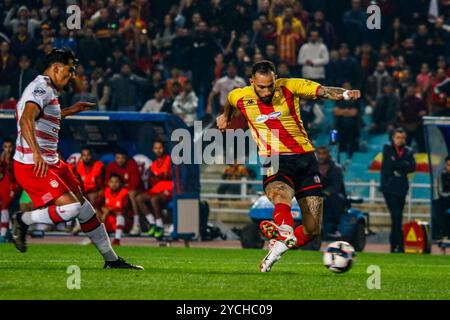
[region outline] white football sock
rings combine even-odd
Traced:
[[[27,212],[23,213],[22,220],[25,224],[29,225],[38,223],[51,224],[58,224],[58,223],[71,220],[78,216],[80,212],[81,206],[79,202],[73,203],[61,206],[56,206],[52,205],[48,207]]]
[[[80,213],[78,217],[79,222],[83,232],[87,235],[106,261],[114,261],[118,259],[117,255],[112,248],[104,224],[99,221],[95,214],[95,210],[85,197],[85,201],[81,207]]]
[[[9,226],[9,213],[8,209],[3,209],[1,210],[0,225],[0,236],[5,237]]]
[[[116,217],[116,224],[115,239],[121,239],[122,234],[124,225],[125,225],[125,220],[123,216],[121,215],[120,215]]]
[[[133,218],[133,226],[137,226],[138,227],[140,226],[139,215],[135,214]]]
[[[155,224],[155,219],[153,215],[152,214],[148,214],[147,213],[146,218],[150,225],[151,223],[151,225]]]

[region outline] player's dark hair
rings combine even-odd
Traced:
[[[126,149],[119,147],[115,149],[114,154],[117,155],[117,154],[122,155],[128,156],[128,153]]]
[[[66,48],[61,49],[53,48],[51,52],[45,57],[44,64],[44,70],[48,69],[52,64],[57,63],[61,63],[67,65],[70,63],[70,60],[74,60],[73,61],[75,65],[78,63],[78,60],[72,51]]]
[[[252,69],[252,73],[253,77],[256,73],[264,74],[268,74],[272,72],[275,73],[276,73],[276,69],[274,65],[271,61],[267,60],[261,60],[253,65]]]
[[[159,143],[163,145],[164,147],[164,143],[163,139],[158,137],[159,138],[155,138],[153,141],[153,145],[157,143]]]
[[[397,133],[402,134],[406,134],[406,131],[401,127],[399,127],[395,129],[392,132],[391,137],[392,137]]]
[[[93,151],[92,148],[88,146],[82,146],[81,151],[88,150],[92,155]]]
[[[117,174],[113,173],[109,176],[108,182],[111,178],[118,178],[121,184],[123,184],[123,180],[121,176]]]
[[[1,143],[9,143],[14,144],[14,140],[11,138],[8,137],[2,140],[4,141]]]

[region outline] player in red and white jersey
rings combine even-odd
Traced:
[[[43,76],[39,75],[33,82],[28,85],[18,103],[16,113],[18,133],[16,151],[14,158],[14,172],[18,183],[27,193],[33,202],[35,210],[26,212],[18,212],[13,215],[13,240],[17,249],[22,252],[27,251],[26,236],[29,225],[38,223],[53,224],[78,219],[82,230],[91,240],[105,260],[104,268],[117,268],[142,269],[142,267],[132,265],[116,255],[110,244],[108,235],[103,224],[99,221],[91,204],[81,193],[79,182],[67,164],[59,157],[57,150],[60,121],[67,116],[75,114],[89,109],[95,104],[84,102],[79,102],[68,108],[61,109],[58,99],[59,93],[74,79],[77,60],[71,51],[63,49],[54,49],[46,56]]]

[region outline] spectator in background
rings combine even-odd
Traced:
[[[377,64],[376,69],[372,75],[368,77],[366,85],[366,99],[367,103],[373,107],[376,105],[376,101],[382,97],[383,93],[383,88],[387,85],[393,85],[393,79],[386,70],[386,66],[384,62],[380,61]]]
[[[350,55],[350,51],[348,46],[346,43],[342,43],[339,49],[339,58],[335,65],[336,79],[337,83],[351,82],[352,87],[357,88],[361,88],[361,69],[358,63],[355,58]]]
[[[320,175],[320,179],[323,186],[324,194],[324,219],[329,223],[330,227],[328,231],[328,236],[336,238],[343,236],[338,229],[341,215],[345,213],[346,193],[344,183],[343,171],[340,165],[334,162],[327,147],[321,146],[316,149],[318,164],[318,168]]]
[[[81,183],[81,187],[84,194],[91,203],[96,203],[97,199],[100,195],[103,189],[103,183],[105,174],[105,170],[104,166],[102,162],[93,158],[92,152],[91,148],[87,147],[82,147],[80,158],[75,167],[74,172],[76,176],[80,179]]]
[[[445,237],[450,238],[450,214],[447,212],[450,208],[450,156],[446,156],[445,161],[444,168],[439,174],[437,178],[437,190],[438,194],[437,207],[437,221],[435,225],[436,229],[434,232],[436,236],[434,236],[438,239]]]
[[[298,34],[293,31],[292,26],[292,21],[286,18],[283,22],[283,26],[282,30],[278,34],[276,40],[278,50],[278,54],[279,58],[285,62],[291,67],[296,66],[296,61],[297,51],[299,46],[301,42],[301,39]]]
[[[164,94],[164,90],[165,90],[163,86],[158,87],[160,88],[156,88],[154,95],[154,98],[151,99],[146,102],[140,112],[142,113],[146,113],[157,112],[155,113],[161,112],[166,100],[165,101]]]
[[[431,86],[431,109],[434,115],[439,116],[448,116],[450,113],[447,105],[448,101],[448,95],[443,91],[439,89],[439,85],[443,83],[448,77],[445,69],[439,68],[433,78]]]
[[[275,15],[273,7],[271,7],[269,14],[269,20],[275,24],[277,34],[281,34],[286,27],[285,24],[287,20],[289,23],[290,27],[295,34],[297,34],[299,43],[303,42],[306,38],[306,34],[305,29],[302,23],[299,19],[294,16],[294,11],[292,6],[288,5],[284,8],[283,14],[280,16]],[[271,2],[274,3],[276,2]]]
[[[75,93],[72,98],[71,103],[72,105],[78,102],[82,101],[95,103],[97,105],[92,109],[94,110],[98,109],[98,103],[97,96],[90,91],[90,85],[88,79],[85,78],[81,80],[81,82],[80,91]]]
[[[173,103],[172,108],[172,112],[180,117],[185,122],[187,126],[193,130],[194,121],[196,120],[197,116],[198,100],[197,96],[193,90],[192,82],[188,80],[184,83],[184,87],[181,93],[177,95]]]
[[[19,70],[14,73],[12,82],[12,86],[10,96],[11,97],[17,100],[21,97],[22,93],[29,83],[31,83],[39,74],[37,70],[31,67],[31,62],[29,56],[24,55],[19,58]]]
[[[10,93],[13,76],[17,63],[15,56],[11,55],[10,50],[10,46],[8,42],[5,41],[1,43],[0,50],[0,104],[4,100],[10,97]]]
[[[103,55],[102,47],[100,41],[96,38],[95,34],[92,29],[89,27],[84,29],[85,33],[83,38],[79,42],[77,49],[77,56],[80,62],[84,65],[86,69],[90,70],[94,70],[98,66],[99,66],[102,59],[102,53]]]
[[[110,98],[110,88],[107,80],[104,76],[104,72],[102,68],[96,68],[91,75],[91,80],[90,84],[91,88],[91,93],[95,96],[98,103],[98,107],[99,111],[105,111],[108,109]]]
[[[278,55],[277,54],[277,49],[275,45],[270,43],[266,45],[265,52],[265,58],[268,60],[273,62],[275,64],[273,65],[278,65],[280,63],[280,59]]]
[[[309,41],[302,46],[299,52],[298,57],[298,64],[302,66],[302,77],[308,79],[321,83],[323,83],[326,75],[325,71],[325,67],[329,62],[329,57],[328,50],[325,44],[321,43],[319,40],[319,32],[316,30],[311,30],[309,34]]]
[[[417,144],[417,152],[425,152],[425,141],[423,129],[423,122],[422,117],[427,115],[427,108],[424,100],[416,94],[416,85],[411,83],[408,87],[404,97],[403,98],[400,105],[400,122],[403,128],[405,129],[407,136],[406,144],[411,147],[412,142],[413,138]]]
[[[177,82],[183,87],[184,83],[189,79],[186,76],[182,75],[179,69],[175,67],[173,67],[170,72],[170,78],[168,78],[165,82],[165,95],[168,96],[172,96],[173,92],[172,93],[172,88],[174,83]]]
[[[247,169],[244,165],[238,163],[236,159],[235,159],[233,164],[228,164],[225,168],[221,178],[224,180],[240,180],[244,177],[249,177],[250,175]],[[240,184],[230,184],[224,183],[219,186],[218,190],[218,194],[240,194],[240,190],[241,186]]]
[[[107,59],[106,64],[106,68],[105,76],[107,76],[108,77],[121,72],[121,67],[125,64],[131,65],[131,62],[129,58],[125,56],[121,47],[117,46],[113,49],[112,55]]]
[[[95,206],[97,209],[97,216],[101,222],[103,222],[108,233],[114,232],[114,238],[112,241],[112,245],[119,246],[122,235],[126,225],[126,218],[129,217],[131,210],[130,201],[128,193],[128,189],[124,187],[122,177],[116,174],[111,174],[108,179],[106,187],[99,198]]]
[[[317,30],[322,41],[325,46],[330,49],[335,49],[337,45],[337,40],[335,32],[333,25],[329,22],[325,20],[325,14],[321,11],[316,11],[314,14],[314,18],[313,22],[309,25],[307,30],[307,34],[310,34],[312,30]]]
[[[360,128],[361,124],[359,110],[359,101],[348,101],[342,100],[336,102],[334,109],[335,126],[339,134],[339,152],[347,152],[347,163],[352,157],[354,152],[359,150],[359,146]],[[347,82],[341,85],[343,89],[352,90],[351,83]]]
[[[283,61],[282,61],[278,64],[277,69],[277,74],[278,78],[292,78],[291,70],[290,69],[288,65],[288,64]]]
[[[19,23],[18,30],[16,34],[12,37],[11,42],[11,52],[15,57],[19,57],[23,55],[26,55],[31,58],[36,56],[36,49],[37,45],[35,41],[29,34],[27,31],[27,25],[24,23]]]
[[[120,74],[115,74],[111,79],[109,85],[111,89],[111,109],[115,111],[137,111],[139,106],[140,98],[139,94],[141,85],[142,87],[145,83],[145,79],[141,78],[131,72],[131,65],[128,63],[124,63],[121,68]]]
[[[402,24],[401,19],[397,17],[393,20],[392,25],[387,31],[385,34],[385,42],[390,46],[392,51],[394,52],[398,52],[400,51],[402,46],[402,42],[407,38],[407,30],[406,26]]]
[[[136,202],[136,198],[138,194],[142,189],[143,185],[140,174],[138,166],[136,162],[133,158],[129,158],[127,151],[123,149],[118,149],[115,153],[115,160],[109,164],[106,168],[105,179],[105,185],[107,184],[111,175],[114,174],[118,175],[122,178],[123,182],[123,186],[128,189],[128,192],[133,211],[133,226],[130,232],[131,235],[138,235],[140,232],[140,226],[137,203]]]
[[[62,25],[59,30],[58,35],[54,40],[53,46],[57,48],[67,48],[75,52],[77,47],[77,43],[75,39],[65,25]]]
[[[235,66],[230,62],[227,67],[227,75],[217,80],[214,85],[208,97],[206,112],[208,114],[212,113],[217,114],[218,109],[213,108],[214,102],[215,97],[219,96],[219,106],[220,104],[219,113],[222,113],[223,108],[227,102],[228,93],[233,89],[242,87],[246,86],[245,80],[237,75],[237,70]]]
[[[250,35],[250,42],[249,44],[251,48],[258,48],[262,51],[265,47],[267,42],[264,36],[263,30],[263,26],[261,22],[262,21],[255,19],[257,20],[253,20],[252,25],[252,29]]]
[[[391,131],[395,126],[397,122],[397,115],[399,111],[400,100],[395,94],[393,85],[387,83],[383,88],[383,94],[376,102],[375,107],[372,112],[372,124],[370,128],[369,132],[375,134],[382,134]]]
[[[13,19],[15,12],[15,7],[12,7],[8,12],[3,23],[8,30],[12,30],[12,32],[15,36],[19,32],[19,28],[20,24],[24,24],[29,36],[30,37],[34,37],[36,29],[37,30],[41,22],[35,19],[31,18],[29,10],[26,6],[22,5],[17,11],[17,17]]]
[[[366,26],[366,13],[362,9],[360,0],[351,0],[351,9],[344,13],[343,18],[343,22],[345,33],[344,32],[345,41],[348,43],[349,47],[353,49],[358,46],[362,43],[365,30]]]
[[[321,124],[324,122],[325,116],[320,105],[316,101],[303,99],[300,99],[300,109],[304,126],[308,130],[308,134],[310,138],[314,139],[317,134],[319,133]]]
[[[173,196],[173,186],[171,162],[170,156],[165,151],[164,145],[162,140],[156,139],[153,144],[152,150],[156,157],[149,169],[150,173],[149,184],[149,189],[144,193],[142,193],[138,196],[137,201],[139,207],[140,213],[144,215],[150,225],[148,235],[153,236],[158,239],[164,235],[164,228],[162,211],[164,206],[169,202],[170,202]]]
[[[41,32],[40,33],[41,37],[38,39],[37,40],[38,47],[37,48],[38,51],[42,51],[44,50],[44,46],[48,44],[53,45],[54,39],[53,35],[52,37],[52,32],[49,25],[47,23],[43,23],[40,27]]]
[[[405,200],[409,187],[409,183],[407,175],[415,171],[415,161],[412,149],[406,146],[406,132],[400,128],[396,128],[391,135],[391,144],[383,146],[383,160],[381,170],[380,190],[382,191],[386,204],[389,210],[392,222],[390,237],[391,253],[404,253],[402,228],[403,208],[404,210]]]
[[[423,63],[421,67],[420,73],[418,74],[416,78],[416,82],[418,86],[419,91],[422,96],[427,94],[431,86],[432,75],[429,69],[429,67],[427,63]]]
[[[65,20],[62,16],[58,7],[57,6],[53,6],[50,10],[46,22],[50,25],[50,29],[54,30],[55,34],[59,34],[60,28],[64,25],[65,21],[63,20]]]

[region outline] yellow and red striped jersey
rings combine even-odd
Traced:
[[[306,153],[314,151],[314,147],[309,139],[301,118],[299,102],[300,98],[312,99],[316,98],[320,84],[309,80],[296,78],[282,78],[275,81],[275,91],[271,102],[267,104],[260,100],[254,90],[252,85],[246,87],[234,89],[229,93],[228,98],[229,103],[240,111],[246,119],[251,130],[252,135],[256,142],[258,147],[258,153],[262,156],[270,156],[274,154],[297,154]]]

